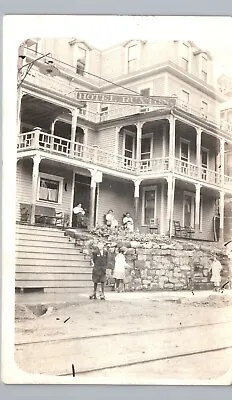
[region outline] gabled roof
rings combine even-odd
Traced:
[[[217,82],[218,80],[218,84],[219,83],[225,80],[231,82],[232,81],[232,77],[227,76],[229,75],[223,74],[218,78]]]
[[[72,45],[77,44],[81,44],[88,48],[90,50],[92,50],[94,47],[87,43],[86,41],[80,40],[76,38],[72,38],[70,42],[69,40],[69,44]]]
[[[127,46],[129,43],[134,42],[142,42],[140,43],[144,44],[148,41],[144,40],[138,39],[131,39],[129,40],[128,40],[122,43],[123,47]]]
[[[183,42],[187,43],[191,46],[189,47],[195,48],[195,51],[193,53],[194,55],[205,54],[211,59],[212,59],[212,56],[210,52],[206,50],[204,50],[200,48],[192,41],[188,40],[183,40]],[[176,42],[180,42],[180,40],[175,40]]]

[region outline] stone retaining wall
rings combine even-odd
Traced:
[[[111,271],[114,266],[114,261],[116,248],[126,247],[126,259],[129,267],[126,271],[125,289],[130,291],[147,290],[178,290],[209,289],[213,287],[210,281],[211,275],[209,271],[213,255],[216,254],[223,267],[221,274],[221,285],[231,279],[230,275],[229,260],[226,254],[226,250],[223,246],[221,247],[216,243],[206,243],[194,241],[179,240],[156,236],[141,235],[136,237],[136,241],[133,237],[101,237],[101,239],[109,249],[109,262],[107,274],[109,284],[113,282],[111,275]],[[80,245],[87,251],[100,239],[93,236],[81,239]]]

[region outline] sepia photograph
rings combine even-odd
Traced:
[[[14,303],[14,340],[14,362],[19,371],[46,379],[49,375],[57,380],[67,378],[73,383],[164,384],[232,385],[232,69],[231,46],[232,21],[230,17],[80,16],[63,17],[66,24],[72,24],[72,29],[62,29],[62,16],[41,16],[40,28],[28,35],[15,46],[13,71],[14,75],[16,104],[8,102],[15,111],[7,116],[14,128],[8,137],[15,148],[11,156],[15,187],[11,201],[15,202],[14,211],[6,206],[2,211],[11,214],[9,221],[14,220],[14,234],[10,234],[15,262],[11,269],[14,286],[4,292]],[[46,27],[51,17],[50,35]],[[6,260],[4,268],[10,268]],[[7,177],[5,166],[5,186]]]

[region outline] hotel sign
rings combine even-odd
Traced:
[[[124,94],[104,93],[84,91],[78,91],[76,94],[77,100],[85,102],[105,103],[114,104],[141,106],[145,105],[149,105],[155,107],[165,106],[168,107],[174,107],[176,104],[176,97],[156,96],[151,96],[147,97],[140,95],[128,95]]]

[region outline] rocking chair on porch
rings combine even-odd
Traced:
[[[152,232],[158,233],[159,226],[159,222],[158,218],[151,218],[150,221],[149,229],[150,233],[154,233]]]

